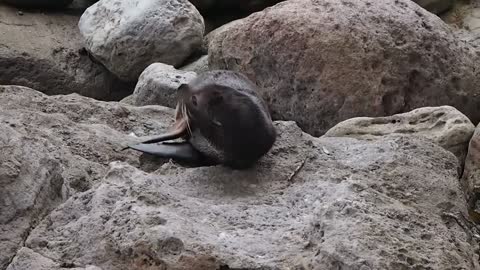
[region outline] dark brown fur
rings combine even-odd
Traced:
[[[196,158],[190,160],[196,162],[206,162],[210,164],[222,164],[235,168],[245,168],[252,165],[271,149],[276,139],[276,132],[272,122],[270,114],[265,103],[258,95],[255,88],[256,86],[244,76],[236,72],[220,70],[204,73],[188,84],[181,85],[178,90],[178,103],[176,113],[176,123],[172,131],[161,136],[143,143],[141,149],[136,149],[141,151],[171,158],[179,158],[180,154],[184,157],[190,155],[186,151],[186,146],[182,144],[183,152],[171,148],[179,145],[166,145],[150,150],[145,144],[163,141],[170,139],[181,137],[185,138],[191,147],[191,156]]]

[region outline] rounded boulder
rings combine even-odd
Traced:
[[[244,73],[259,86],[262,95],[269,105],[274,119],[295,120],[304,131],[317,136],[322,134],[337,123],[350,118],[362,116],[371,117],[391,115],[409,111],[419,107],[449,105],[458,109],[476,123],[480,120],[478,105],[480,101],[480,78],[479,57],[471,45],[457,38],[452,30],[436,16],[407,0],[387,0],[381,1],[359,0],[291,0],[283,2],[218,29],[208,35],[209,49],[209,64],[211,69],[229,69]]]
[[[175,66],[179,66],[197,49],[201,47],[205,28],[203,18],[195,7],[188,0],[102,0],[88,8],[81,17],[79,23],[79,28],[84,40],[86,49],[90,52],[93,57],[104,65],[121,79],[127,81],[135,81],[144,69],[152,63],[159,62]]]

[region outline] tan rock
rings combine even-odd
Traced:
[[[468,149],[468,144],[475,129],[475,127],[468,118],[456,109],[450,106],[442,106],[440,107],[427,107],[421,108],[405,113],[391,116],[374,118],[366,117],[360,117],[349,119],[338,124],[325,133],[324,137],[351,137],[361,139],[378,139],[379,137],[394,134],[406,134],[423,137],[431,140],[456,155],[462,166]]]

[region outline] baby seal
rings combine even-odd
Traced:
[[[245,76],[237,72],[224,70],[216,70],[203,73],[189,83],[181,85],[177,91],[177,102],[174,125],[168,132],[150,140],[126,147],[161,157],[194,163],[211,164],[222,164],[229,167],[239,169],[250,167],[271,149],[277,136],[270,114],[266,104],[256,91],[256,85]],[[165,142],[176,138],[184,138],[185,142]]]

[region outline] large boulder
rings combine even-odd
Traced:
[[[370,117],[391,115],[426,106],[450,105],[456,107],[476,124],[480,119],[478,107],[480,100],[480,78],[479,57],[470,45],[458,39],[449,27],[441,19],[408,0],[387,0],[381,1],[359,0],[289,0],[230,24],[209,34],[209,64],[211,69],[230,69],[244,73],[259,85],[262,95],[270,106],[274,119],[294,120],[307,132],[314,135],[321,135],[338,122],[354,117],[363,116]]]
[[[188,0],[102,0],[88,8],[82,16],[78,24],[87,49],[94,57],[120,78],[127,81],[136,81],[143,70],[153,63],[159,62],[175,66],[181,65],[193,52],[201,47],[204,30],[204,21],[197,9]]]
[[[181,84],[186,84],[191,80],[197,76],[196,72],[177,70],[173,66],[160,63],[155,63],[148,66],[141,74],[138,81],[131,99],[132,100],[131,104],[138,106],[153,105],[161,105],[171,107],[175,107],[177,100],[177,95],[176,91]]]
[[[157,134],[173,122],[173,109],[157,106],[134,107],[113,102],[101,102],[77,95],[55,96],[49,97],[27,88],[9,86],[0,88],[0,165],[2,188],[0,192],[2,269],[8,264],[8,270],[80,269],[84,270],[163,269],[332,269],[450,269],[454,268],[475,269],[479,267],[476,244],[458,221],[466,207],[457,177],[455,156],[429,140],[411,136],[384,136],[372,141],[332,137],[315,138],[303,132],[292,122],[275,122],[279,137],[271,151],[250,170],[234,170],[221,166],[189,168],[164,160],[151,159],[132,151],[116,151],[133,138],[127,134],[133,133],[139,136]]]
[[[462,168],[466,157],[470,140],[474,132],[475,127],[467,117],[451,106],[442,106],[440,107],[427,107],[421,108],[405,113],[391,116],[371,118],[367,117],[359,117],[346,120],[338,124],[326,132],[324,136],[329,137],[351,137],[361,139],[373,140],[381,136],[387,136],[391,134],[410,134],[413,136],[420,136],[431,140],[456,155]]]
[[[77,93],[86,96],[104,100],[118,100],[133,92],[135,85],[122,82],[102,66],[92,61],[89,55],[84,49],[77,25],[80,15],[76,15],[75,12],[37,12],[23,11],[22,17],[17,13],[17,9],[0,4],[0,16],[2,23],[0,23],[0,54],[0,84],[11,85],[20,85],[34,88],[47,94],[62,94]]]

